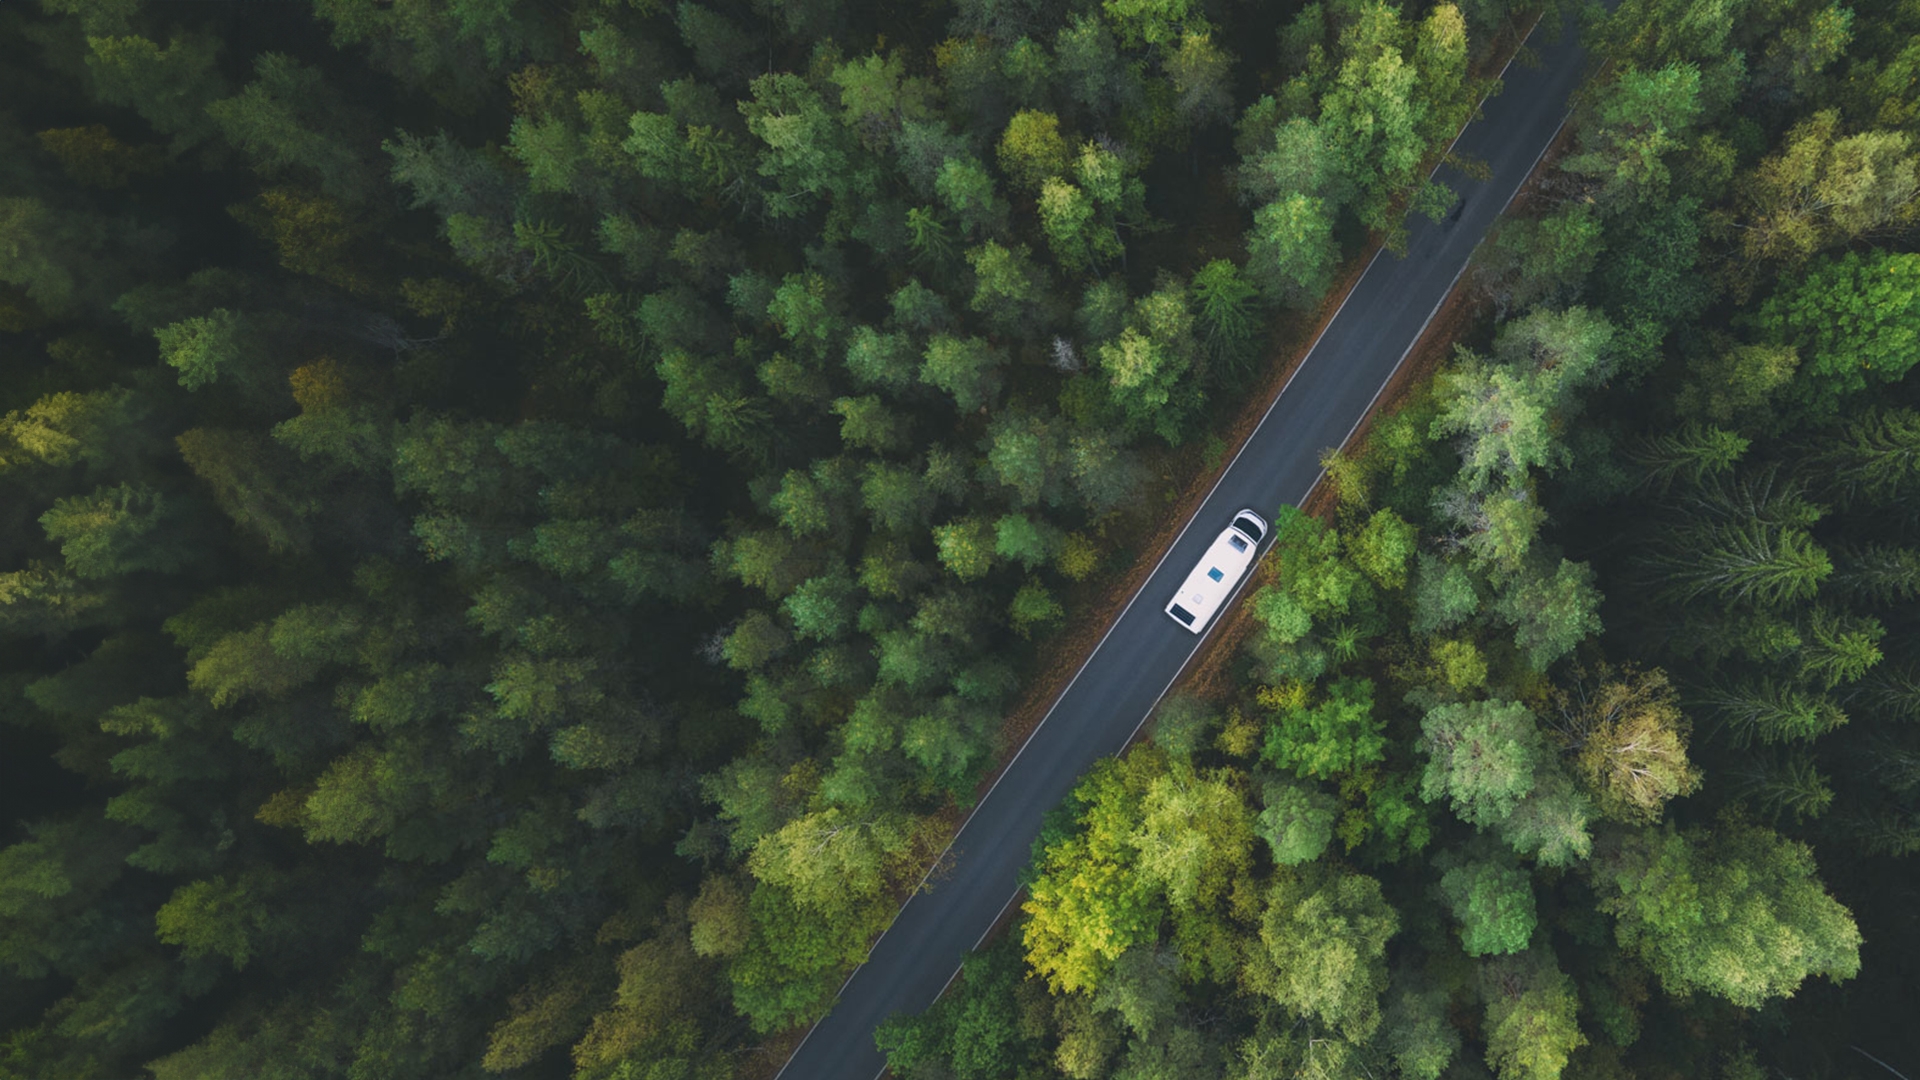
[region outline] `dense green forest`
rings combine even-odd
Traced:
[[[0,9],[0,394],[0,666],[8,830],[0,860],[0,1074],[22,1077],[456,1076],[722,1077],[750,1067],[760,1040],[818,1016],[995,754],[1003,715],[1046,638],[1114,576],[1211,449],[1183,443],[1261,377],[1273,312],[1312,304],[1369,226],[1390,234],[1426,154],[1465,118],[1474,45],[1510,22],[1505,9],[1359,7],[1289,19],[1250,6],[975,4],[914,10],[809,2],[518,4],[480,0],[231,5],[52,0]]]
[[[1920,357],[1920,267],[1915,139],[1920,133],[1920,6],[1630,1],[1584,18],[1586,41],[1610,63],[1581,93],[1566,152],[1478,256],[1470,278],[1486,316],[1447,363],[1327,469],[1333,504],[1324,521],[1284,508],[1266,583],[1246,601],[1251,624],[1225,685],[1163,702],[1152,741],[1098,767],[1054,815],[1033,856],[1023,916],[931,1011],[884,1028],[881,1041],[900,1077],[1582,1077],[1825,1077],[1912,1074],[1920,948],[1920,633],[1920,402],[1903,378]]]
[[[1088,617],[1223,444],[1210,436],[1268,376],[1349,256],[1451,203],[1425,171],[1492,84],[1477,76],[1538,12],[1492,0],[1447,4],[981,0],[894,6],[829,0],[336,0],[260,5],[46,0],[0,8],[0,829],[0,1077],[490,1077],[718,1080],[769,1073],[761,1045],[820,1016],[1005,746],[1004,718],[1074,617]],[[1845,1075],[1898,1049],[1920,949],[1910,859],[1920,848],[1920,644],[1905,613],[1920,590],[1920,413],[1900,378],[1920,354],[1914,139],[1920,132],[1920,5],[1628,0],[1581,31],[1609,65],[1583,95],[1568,154],[1482,253],[1471,282],[1491,314],[1451,362],[1331,468],[1331,519],[1286,513],[1230,696],[1170,699],[1149,743],[1093,771],[1036,848],[1025,914],[932,1011],[882,1032],[906,1078],[1387,1076]]]

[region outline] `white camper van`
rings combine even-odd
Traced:
[[[1236,589],[1255,558],[1258,545],[1268,528],[1263,518],[1251,510],[1244,509],[1235,514],[1230,526],[1221,533],[1207,549],[1165,609],[1170,617],[1195,634],[1201,633],[1227,598]]]

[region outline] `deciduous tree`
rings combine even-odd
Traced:
[[[1269,891],[1259,937],[1266,948],[1251,953],[1245,977],[1251,986],[1294,1011],[1311,1017],[1355,1041],[1366,1040],[1380,1026],[1380,995],[1386,988],[1385,944],[1399,930],[1399,916],[1384,899],[1377,879],[1319,863],[1300,870],[1280,870]]]
[[[1073,833],[1049,844],[1039,858],[1037,872],[1022,908],[1029,916],[1022,934],[1028,963],[1057,992],[1096,989],[1115,961],[1132,945],[1154,940],[1165,909],[1161,893],[1138,868],[1139,852],[1131,837],[1139,822],[1141,798],[1164,769],[1163,759],[1151,752],[1136,751],[1121,758],[1101,761],[1076,788],[1075,799],[1081,808]]]
[[[1508,860],[1472,860],[1452,867],[1443,874],[1438,888],[1459,923],[1462,947],[1471,956],[1512,953],[1524,951],[1538,921],[1529,874]]]
[[[1840,982],[1858,973],[1861,936],[1848,910],[1829,895],[1818,879],[1810,849],[1767,830],[1734,820],[1724,820],[1711,830],[1645,830],[1628,835],[1601,865],[1602,907],[1615,917],[1618,942],[1645,963],[1672,994],[1706,991],[1743,1007],[1757,1008],[1770,998],[1790,996],[1806,978],[1818,975]]]
[[[1430,802],[1446,796],[1462,819],[1485,828],[1504,820],[1535,787],[1536,775],[1547,749],[1530,710],[1518,702],[1496,700],[1443,705],[1430,710],[1422,723],[1421,747],[1429,754],[1421,795]]]

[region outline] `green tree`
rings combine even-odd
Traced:
[[[781,525],[797,538],[824,533],[834,525],[834,508],[829,493],[814,477],[796,470],[787,470],[778,490],[769,501],[770,509],[777,515]]]
[[[916,834],[910,820],[901,815],[859,816],[835,806],[799,817],[760,839],[747,859],[747,867],[760,882],[783,888],[795,902],[822,912],[851,911],[881,896],[895,877],[908,869],[917,853]]]
[[[840,437],[846,447],[881,452],[900,449],[908,442],[908,421],[892,409],[878,395],[863,395],[859,397],[842,397],[834,400],[830,409],[841,418]]]
[[[1710,830],[1646,830],[1630,834],[1601,862],[1602,908],[1615,917],[1618,943],[1648,966],[1671,994],[1682,995],[1703,990],[1746,1008],[1757,1008],[1770,998],[1790,996],[1810,975],[1842,981],[1858,973],[1861,936],[1848,910],[1829,896],[1817,878],[1810,849],[1766,830],[1731,819]]]
[[[64,467],[81,464],[91,477],[129,459],[139,449],[139,436],[151,404],[124,387],[85,393],[66,391],[45,395],[23,410],[10,411],[0,418],[0,470],[17,469],[30,464]]]
[[[1383,758],[1387,745],[1382,722],[1373,715],[1373,684],[1367,679],[1341,679],[1330,685],[1326,700],[1314,706],[1285,709],[1268,730],[1260,757],[1277,768],[1291,770],[1299,778],[1331,779],[1357,771]]]
[[[1172,49],[1163,60],[1163,67],[1175,93],[1174,109],[1183,123],[1196,127],[1229,120],[1232,111],[1231,74],[1234,56],[1214,43],[1212,33],[1189,31],[1180,36],[1177,48]]]
[[[1486,1059],[1501,1080],[1548,1080],[1561,1075],[1574,1051],[1587,1042],[1575,1019],[1579,1001],[1571,980],[1560,971],[1552,954],[1541,948],[1487,962],[1479,971],[1480,992],[1486,1003]]]
[[[1698,363],[1696,376],[1682,390],[1676,402],[1684,412],[1698,414],[1718,424],[1756,414],[1765,407],[1776,393],[1792,381],[1800,362],[1798,351],[1786,345],[1742,344],[1729,346]]]
[[[810,575],[815,565],[793,542],[789,535],[779,530],[768,529],[750,532],[716,542],[712,550],[712,561],[715,569],[749,586],[762,589],[771,601],[785,596]]]
[[[1251,353],[1260,328],[1254,301],[1259,291],[1233,262],[1215,258],[1194,275],[1191,285],[1201,336],[1213,356],[1237,367],[1245,356]]]
[[[1920,255],[1879,252],[1864,258],[1856,252],[1816,265],[1802,280],[1765,301],[1755,319],[1756,329],[1770,340],[1795,347],[1803,360],[1798,371],[1783,393],[1813,419],[1830,418],[1872,382],[1897,382],[1920,356]]]
[[[1769,821],[1776,821],[1789,814],[1796,825],[1821,817],[1832,805],[1835,795],[1829,777],[1820,772],[1811,753],[1790,751],[1782,755],[1758,755],[1750,757],[1725,773],[1726,791]]]
[[[1393,212],[1395,202],[1416,177],[1417,167],[1427,150],[1420,133],[1424,111],[1415,88],[1421,75],[1403,51],[1400,42],[1405,35],[1396,9],[1382,4],[1361,7],[1343,36],[1340,65],[1320,97],[1319,125],[1329,134],[1329,148],[1339,162],[1339,174],[1350,179],[1356,189],[1353,207],[1362,223],[1396,238],[1405,232]]]
[[[1576,392],[1602,381],[1611,370],[1609,346],[1616,332],[1605,316],[1581,305],[1558,311],[1537,309],[1502,326],[1494,341],[1493,358],[1516,371],[1525,372],[1556,413],[1565,415],[1577,410]]]
[[[1069,167],[1068,144],[1059,131],[1059,119],[1050,113],[1033,110],[1021,110],[1010,119],[998,143],[997,152],[1001,168],[1018,186],[1037,191],[1047,178],[1067,176]]]
[[[1333,238],[1333,215],[1321,197],[1295,192],[1257,209],[1247,241],[1248,254],[1247,274],[1271,298],[1304,307],[1317,300],[1328,286],[1339,254]]]
[[[906,121],[926,119],[930,114],[930,85],[924,80],[907,76],[903,57],[898,53],[883,56],[873,53],[836,67],[829,78],[841,88],[842,121],[856,130],[867,147],[881,149]]]
[[[734,1006],[761,1032],[774,1031],[816,1018],[829,1006],[847,968],[859,962],[866,952],[869,937],[880,930],[869,911],[820,912],[800,905],[784,889],[763,885],[754,889],[749,904],[753,927],[747,944],[727,968]],[[675,1014],[666,1011],[660,1021]]]
[[[48,317],[69,318],[86,309],[103,309],[125,284],[127,274],[159,237],[150,230],[137,230],[122,222],[117,236],[127,242],[116,252],[111,245],[116,235],[107,219],[57,208],[35,198],[0,197],[0,285],[8,285],[8,326],[24,329]]]
[[[692,52],[696,67],[714,77],[736,82],[743,81],[758,69],[751,58],[759,51],[755,36],[710,6],[684,1],[674,9],[676,25],[681,38]]]
[[[1187,420],[1202,402],[1200,391],[1189,378],[1197,349],[1192,335],[1193,320],[1185,288],[1177,281],[1164,281],[1154,292],[1135,300],[1129,310],[1126,328],[1113,340],[1100,345],[1094,352],[1101,369],[1106,375],[1111,398],[1134,428],[1152,430],[1171,445],[1178,445],[1186,436]]]
[[[1601,596],[1592,583],[1595,575],[1587,564],[1561,559],[1551,576],[1543,572],[1527,575],[1500,592],[1493,610],[1515,627],[1514,640],[1535,670],[1543,671],[1590,635],[1600,632],[1601,624],[1597,611]]]
[[[187,956],[219,955],[237,970],[243,969],[280,929],[270,907],[276,900],[272,872],[251,872],[232,878],[224,876],[195,881],[178,887],[156,913],[156,936],[163,943],[180,946]]]
[[[1575,769],[1603,815],[1623,821],[1645,823],[1657,821],[1669,799],[1696,791],[1702,779],[1686,755],[1690,724],[1679,708],[1678,696],[1662,670],[1642,671],[1629,667],[1619,671],[1603,666],[1590,682],[1584,671],[1578,672],[1572,687],[1558,689],[1553,696],[1556,734],[1573,754]]]
[[[1107,20],[1089,12],[1077,12],[1068,17],[1056,36],[1054,51],[1058,66],[1060,83],[1074,102],[1094,116],[1107,117],[1138,101],[1144,93],[1144,78],[1140,62],[1123,55]]]
[[[1786,681],[1764,680],[1722,681],[1702,688],[1697,703],[1708,709],[1726,729],[1728,742],[1735,747],[1746,747],[1756,739],[1767,744],[1811,739],[1846,722],[1847,716],[1834,701]]]
[[[1735,432],[1716,427],[1689,423],[1678,430],[1644,437],[1625,450],[1630,460],[1644,470],[1644,482],[1664,492],[1678,479],[1697,485],[1704,479],[1724,472],[1739,461],[1751,444],[1750,440]]]
[[[888,296],[892,324],[917,333],[934,331],[949,325],[953,317],[943,296],[921,284],[917,279],[911,279]]]
[[[789,342],[817,358],[824,357],[843,334],[843,319],[839,313],[841,302],[825,277],[816,273],[787,275],[769,300],[766,313]]]
[[[1038,859],[1037,871],[1021,909],[1029,916],[1021,933],[1028,964],[1056,993],[1096,989],[1122,953],[1135,944],[1154,940],[1164,911],[1161,893],[1138,868],[1139,852],[1131,838],[1140,821],[1142,796],[1165,766],[1158,755],[1138,750],[1118,759],[1104,759],[1077,785],[1073,798],[1078,809],[1074,832],[1048,844]]]
[[[783,607],[793,623],[795,633],[800,637],[826,641],[836,640],[849,629],[853,620],[853,601],[854,581],[842,571],[809,579],[803,583],[783,601]]]
[[[1053,624],[1064,618],[1065,609],[1042,584],[1030,580],[1018,589],[1008,608],[1008,616],[1018,633],[1024,637],[1030,635],[1035,628]]]
[[[1457,364],[1436,376],[1436,396],[1443,405],[1429,432],[1435,441],[1454,435],[1461,459],[1460,482],[1471,492],[1487,492],[1498,479],[1511,482],[1537,467],[1550,471],[1567,463],[1569,451],[1553,436],[1554,387],[1525,371],[1494,364],[1462,349]]]
[[[180,434],[175,441],[188,468],[209,487],[216,501],[238,526],[263,540],[271,551],[303,550],[311,540],[309,520],[321,506],[298,479],[298,467],[288,459],[290,455],[265,438],[251,432],[196,428]]]
[[[965,156],[956,156],[946,160],[938,169],[935,188],[943,204],[958,220],[969,235],[991,234],[1003,231],[1008,208],[1004,200],[999,198],[991,175],[977,159]]]
[[[1349,557],[1353,564],[1384,591],[1397,591],[1405,586],[1407,579],[1407,564],[1415,553],[1417,537],[1416,529],[1389,508],[1374,512],[1358,533],[1345,540]]]
[[[1818,441],[1809,458],[1823,484],[1844,507],[1862,501],[1876,506],[1906,492],[1916,477],[1920,477],[1920,414],[1905,408],[1873,408],[1846,422],[1835,437]]]
[[[850,332],[844,361],[849,372],[860,385],[898,391],[911,385],[916,375],[916,365],[910,338],[905,334],[880,332],[869,326],[859,325]]]
[[[322,72],[283,54],[265,51],[254,58],[255,80],[234,97],[208,103],[205,110],[229,143],[245,152],[256,171],[271,177],[291,172],[311,178],[326,195],[352,203],[370,198],[378,180],[354,144],[366,136],[354,128],[354,113],[329,84]]]
[[[889,1069],[903,1076],[920,1076],[939,1070],[960,1080],[988,1080],[1030,1066],[1041,1048],[1030,1023],[1021,1015],[1028,1007],[1017,951],[1002,946],[965,957],[959,978],[934,1006],[918,1017],[897,1017],[881,1025],[874,1037],[887,1056]]]
[[[1176,761],[1149,785],[1140,803],[1140,824],[1130,841],[1138,850],[1138,873],[1163,890],[1174,912],[1213,905],[1251,868],[1252,818],[1240,793],[1229,783],[1231,773],[1196,774],[1189,765]]]
[[[812,210],[823,197],[850,194],[852,185],[863,181],[859,173],[850,167],[844,130],[816,91],[801,77],[785,73],[769,73],[756,78],[750,83],[751,98],[737,105],[749,131],[763,143],[757,171],[774,185],[762,194],[767,213],[776,219],[802,216]]]
[[[1419,132],[1426,147],[1437,148],[1448,145],[1470,117],[1482,89],[1468,78],[1472,40],[1465,16],[1456,4],[1437,4],[1413,31],[1413,44],[1407,55],[1418,75],[1415,92]]]
[[[196,546],[182,507],[153,487],[123,483],[114,488],[97,488],[87,496],[72,496],[58,500],[39,519],[48,539],[59,544],[68,568],[77,578],[94,579],[141,571],[173,572],[195,560]]]
[[[1008,248],[992,240],[966,251],[966,261],[974,271],[975,287],[969,306],[985,316],[990,325],[1010,334],[1037,325],[1036,303],[1043,302],[1050,286],[1044,270],[1033,262],[1028,248],[1024,243]]]
[[[1056,507],[1067,501],[1067,484],[1071,466],[1069,446],[1065,445],[1059,425],[1040,415],[1020,410],[1005,410],[993,419],[988,427],[987,464],[989,474],[1010,492],[1015,506],[1029,507],[1042,503]]]
[[[1413,594],[1414,614],[1412,626],[1417,633],[1428,633],[1457,624],[1477,611],[1481,601],[1472,576],[1464,565],[1454,560],[1443,561],[1425,553],[1418,553]]]
[[[1594,178],[1595,194],[1603,206],[1616,212],[1663,198],[1672,180],[1667,158],[1685,151],[1702,111],[1702,72],[1691,63],[1673,63],[1651,71],[1627,65],[1594,95],[1586,122],[1580,126],[1580,146],[1562,166],[1568,172]]]
[[[920,380],[952,395],[957,408],[964,412],[974,412],[990,404],[998,393],[1001,383],[1000,369],[1004,361],[1002,356],[984,340],[976,337],[961,338],[937,333],[928,341],[919,375]]]
[[[1414,1080],[1438,1080],[1459,1050],[1460,1036],[1446,1018],[1447,995],[1437,988],[1410,986],[1407,978],[1396,972],[1395,990],[1385,1015],[1382,1038],[1402,1074]]]
[[[1742,233],[1743,253],[1750,259],[1800,263],[1818,251],[1911,219],[1916,212],[1916,164],[1909,135],[1883,130],[1842,137],[1838,110],[1818,111],[1788,132],[1780,153],[1764,159],[1752,173],[1742,178],[1739,193],[1745,228]]]
[[[1508,818],[1536,785],[1536,774],[1546,754],[1545,743],[1530,711],[1519,702],[1494,700],[1443,705],[1430,709],[1422,723],[1421,747],[1429,756],[1422,783],[1422,797],[1430,803],[1446,796],[1461,819],[1485,828]]]
[[[924,524],[932,509],[934,497],[922,476],[907,466],[872,462],[867,467],[861,486],[862,501],[875,523],[882,528],[895,533],[911,532]]]
[[[1281,780],[1268,783],[1264,789],[1262,811],[1256,820],[1256,831],[1269,845],[1275,862],[1285,866],[1294,866],[1314,861],[1324,853],[1330,843],[1338,814],[1338,805],[1332,797],[1308,785]]]
[[[1920,552],[1911,548],[1870,544],[1838,550],[1835,574],[1831,579],[1833,586],[1844,594],[1870,604],[1889,606],[1920,596]]]
[[[996,553],[995,530],[992,523],[983,518],[967,518],[934,528],[934,538],[941,563],[961,581],[973,581],[985,576],[992,568]]]
[[[1601,221],[1589,205],[1579,204],[1541,218],[1517,217],[1500,223],[1487,244],[1476,254],[1473,269],[1482,289],[1493,299],[1499,312],[1520,311],[1539,304],[1552,304],[1574,299],[1606,248]]]
[[[1103,9],[1122,42],[1131,45],[1159,46],[1177,41],[1190,16],[1188,0],[1103,0]]]
[[[1549,760],[1538,771],[1533,789],[1517,803],[1509,815],[1495,823],[1494,830],[1514,851],[1533,858],[1544,867],[1566,867],[1591,854],[1593,840],[1588,827],[1592,814],[1591,804],[1556,763]]]
[[[1734,604],[1773,608],[1810,598],[1833,570],[1831,559],[1805,528],[1749,519],[1724,525],[1713,524],[1668,535],[1673,547],[1655,551],[1647,561],[1657,577],[1661,594],[1680,603],[1711,595]]]
[[[1127,448],[1117,433],[1104,430],[1081,428],[1070,433],[1067,440],[1069,461],[1074,488],[1084,505],[1095,514],[1104,513],[1124,503],[1140,490],[1143,483],[1145,470],[1138,453]]]
[[[1024,514],[1008,514],[998,519],[995,524],[995,553],[1001,557],[1018,562],[1028,570],[1050,563],[1064,543],[1064,535],[1057,527]]]
[[[1529,874],[1508,862],[1478,859],[1449,868],[1441,877],[1439,890],[1459,924],[1463,949],[1471,956],[1512,953],[1525,950],[1538,920]]]
[[[1066,270],[1076,272],[1101,266],[1124,252],[1124,246],[1115,228],[1098,213],[1099,209],[1083,189],[1057,177],[1049,176],[1041,182],[1037,205],[1042,229],[1059,264]]]
[[[1387,986],[1386,945],[1400,927],[1398,915],[1385,900],[1376,878],[1314,863],[1301,870],[1283,869],[1275,874],[1260,925],[1260,939],[1266,948],[1250,951],[1245,978],[1250,987],[1358,1042],[1369,1038],[1381,1023],[1380,996]]]
[[[248,382],[248,352],[257,350],[258,344],[249,339],[245,318],[231,310],[217,309],[204,316],[191,318],[154,331],[163,361],[178,370],[180,384],[190,390],[210,384],[224,377],[244,383]]]
[[[88,37],[85,61],[99,99],[105,104],[131,107],[159,133],[172,139],[171,150],[176,156],[213,136],[218,129],[205,107],[225,94],[226,84],[219,71],[217,56],[221,42],[213,35],[193,33],[171,37],[165,49],[147,38],[136,36]]]

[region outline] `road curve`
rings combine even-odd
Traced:
[[[868,1080],[885,1070],[872,1034],[879,1023],[897,1012],[919,1012],[933,1002],[1011,901],[1045,812],[1060,802],[1092,763],[1123,748],[1198,649],[1202,640],[1175,624],[1162,609],[1198,557],[1239,508],[1251,507],[1267,517],[1279,503],[1299,504],[1319,479],[1321,451],[1341,445],[1367,412],[1465,268],[1469,256],[1551,144],[1568,112],[1569,98],[1583,75],[1584,60],[1570,29],[1556,42],[1527,41],[1540,63],[1508,67],[1503,92],[1488,101],[1454,146],[1457,155],[1489,165],[1489,179],[1476,182],[1449,167],[1439,177],[1462,196],[1447,220],[1413,224],[1406,256],[1377,255],[1206,499],[1001,776],[968,817],[945,858],[941,879],[912,897],[846,984],[830,1014],[813,1027],[776,1080]]]

